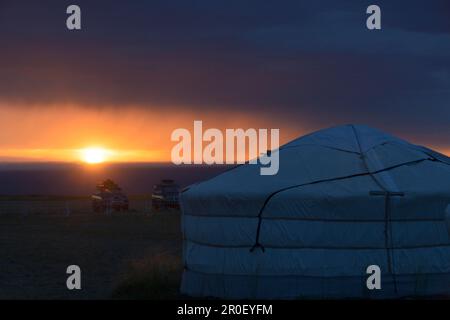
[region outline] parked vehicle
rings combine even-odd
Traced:
[[[169,208],[178,209],[180,208],[179,202],[179,198],[180,188],[173,180],[167,179],[163,179],[161,183],[154,186],[152,196],[152,208],[155,210],[165,209]]]
[[[110,179],[108,179],[103,182],[97,185],[96,188],[99,192],[91,196],[92,202],[93,211],[97,213],[125,211],[129,210],[129,200],[127,196],[123,193],[121,188],[113,181]]]

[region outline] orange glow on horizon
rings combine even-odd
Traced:
[[[179,128],[193,129],[193,120],[202,120],[205,128],[217,128],[223,130],[227,128],[280,128],[280,145],[316,129],[305,125],[287,123],[285,119],[274,116],[264,118],[251,113],[222,111],[194,113],[185,109],[155,107],[146,109],[133,107],[113,108],[88,108],[70,105],[64,106],[6,106],[0,102],[0,162],[70,162],[87,163],[120,162],[170,162],[171,149],[177,143],[170,141],[172,130]],[[450,147],[428,143],[429,147],[450,156]],[[88,146],[98,146],[102,151],[87,151]],[[420,144],[427,144],[422,141],[411,141]],[[305,124],[309,123],[305,118]]]
[[[147,162],[166,162],[170,160],[163,152],[144,150],[106,150],[106,155],[96,155],[90,151],[86,153],[87,149],[8,149],[6,150],[0,150],[0,162],[62,162],[94,164],[106,163]],[[98,157],[102,158],[99,161]]]
[[[102,163],[108,160],[108,158],[111,154],[112,152],[103,148],[95,147],[91,147],[83,149],[80,151],[82,158],[83,161],[89,164],[95,164]]]
[[[283,124],[275,119],[264,119],[251,114],[231,112],[195,113],[178,108],[139,108],[135,107],[109,108],[89,108],[71,105],[65,106],[7,106],[0,103],[0,162],[76,162],[80,163],[99,162],[117,163],[130,162],[171,162],[171,149],[176,143],[170,140],[172,131],[179,128],[193,129],[193,120],[203,120],[205,127],[223,129],[228,128],[280,128]],[[101,161],[88,161],[82,151],[90,146],[101,148],[107,151]],[[281,142],[286,142],[298,136],[298,131],[282,129],[280,138]]]

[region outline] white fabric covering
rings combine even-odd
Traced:
[[[288,143],[278,150],[280,159],[280,170],[276,176],[260,176],[259,165],[242,165],[209,180],[192,186],[181,194],[183,217],[183,257],[185,269],[181,289],[183,293],[194,296],[246,299],[271,298],[287,299],[300,298],[390,297],[450,294],[450,240],[444,212],[450,203],[450,158],[423,147],[417,146],[366,126],[348,125],[319,131]],[[380,266],[382,273],[382,290],[367,290],[366,285],[366,267],[374,264]],[[394,193],[388,199],[385,192]]]

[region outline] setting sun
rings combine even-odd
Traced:
[[[87,163],[92,164],[96,164],[106,162],[107,158],[109,152],[106,150],[102,148],[86,148],[81,151],[82,155],[82,160]]]

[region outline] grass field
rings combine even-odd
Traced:
[[[72,214],[68,216],[60,215],[31,214],[27,215],[0,215],[0,299],[141,299],[174,298],[178,296],[178,290],[181,273],[181,245],[180,216],[179,212],[168,212],[145,214],[134,211],[128,214],[122,213],[110,216],[87,213]],[[82,290],[69,291],[66,287],[66,267],[73,264],[80,266],[82,275]]]

